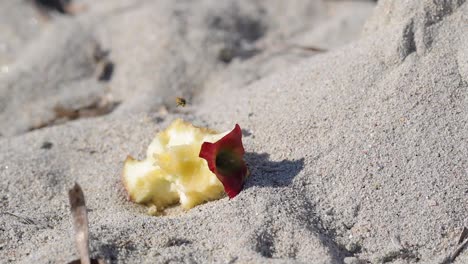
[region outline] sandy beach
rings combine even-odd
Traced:
[[[75,0],[64,13],[26,1],[1,1],[0,6],[0,263],[67,263],[78,259],[67,191],[77,182],[83,189],[88,210],[91,255],[108,263],[389,263],[446,263],[457,246],[461,231],[468,226],[468,2],[464,0],[423,0],[335,1],[329,0],[265,1]],[[161,216],[149,215],[146,207],[129,201],[121,181],[124,160],[129,155],[142,160],[153,137],[177,118],[220,131],[230,130],[236,123],[242,127],[245,156],[251,174],[239,196],[207,202],[187,211],[174,207]],[[464,247],[452,263],[468,263],[468,250]],[[176,96],[187,100],[185,108],[176,104]]]

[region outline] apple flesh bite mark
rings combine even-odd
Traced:
[[[243,159],[244,150],[242,145],[240,128],[237,124],[233,132],[219,133],[209,129],[196,127],[189,123],[177,119],[165,130],[157,134],[148,148],[145,160],[139,161],[129,156],[125,162],[123,173],[123,183],[130,199],[137,203],[145,204],[160,211],[169,206],[179,203],[185,209],[189,209],[204,202],[221,198],[225,191],[231,199],[240,192],[247,174],[247,168]]]

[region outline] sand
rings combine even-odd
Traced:
[[[26,3],[0,4],[8,18],[0,29],[4,48],[0,52],[0,263],[63,263],[77,259],[67,193],[76,181],[82,186],[89,210],[92,255],[114,263],[440,263],[454,248],[463,226],[468,226],[468,3],[464,1],[392,1],[297,1],[287,5],[282,1],[153,1],[76,1],[87,5],[87,10],[72,17],[51,13],[48,21],[37,20],[33,7]],[[127,201],[120,179],[124,159],[128,154],[141,159],[154,134],[176,118],[181,118],[222,131],[230,129],[238,122],[243,129],[247,161],[252,174],[243,191],[233,200],[226,198],[204,204],[186,212],[174,209],[165,216],[148,216],[146,208]],[[186,108],[175,107],[174,96],[185,96],[189,103]],[[111,78],[102,78],[103,68],[111,62],[114,67]],[[454,263],[468,263],[468,250],[463,250]]]

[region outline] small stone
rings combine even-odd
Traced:
[[[46,141],[42,143],[41,148],[42,149],[51,149],[53,147],[53,143]]]
[[[437,206],[438,206],[438,202],[434,200],[430,199],[428,201],[428,205],[432,207]]]
[[[223,48],[219,51],[218,58],[219,60],[225,63],[230,63],[234,57],[234,51],[232,49],[228,48]]]
[[[365,262],[355,257],[345,257],[343,261],[344,261],[345,264],[364,264]]]
[[[360,251],[361,250],[361,246],[357,243],[353,242],[349,242],[351,243],[348,243],[345,247],[348,252],[352,253],[356,253]]]

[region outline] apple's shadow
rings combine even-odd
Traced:
[[[250,176],[246,183],[246,188],[251,186],[270,187],[283,187],[288,186],[304,167],[304,158],[296,160],[269,161],[269,154],[265,153],[257,153],[249,152],[245,154],[245,159],[250,172]]]

